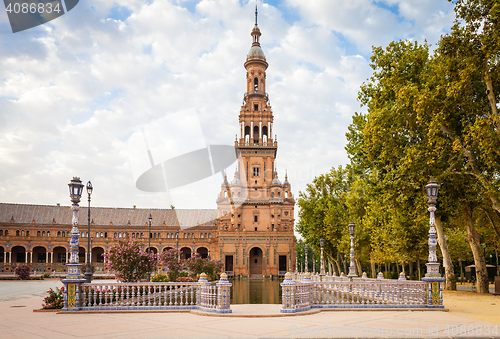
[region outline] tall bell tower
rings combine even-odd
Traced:
[[[234,143],[237,156],[237,169],[231,182],[224,178],[217,201],[220,257],[224,261],[225,269],[229,274],[248,276],[265,276],[282,274],[295,268],[295,263],[294,210],[295,201],[291,192],[291,187],[286,174],[284,183],[279,180],[275,162],[278,145],[276,137],[272,137],[274,117],[266,89],[266,72],[268,65],[260,44],[261,33],[257,21],[257,6],[255,16],[255,24],[251,32],[252,44],[244,65],[246,72],[246,88],[239,116],[239,132]]]

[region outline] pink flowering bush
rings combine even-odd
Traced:
[[[168,268],[168,280],[171,281],[176,281],[176,280],[183,265],[183,261],[180,258],[181,251],[176,249],[171,249],[167,250],[162,253],[159,258],[159,262]]]
[[[26,280],[29,279],[30,275],[30,270],[29,266],[25,265],[18,265],[14,270],[15,275],[20,279],[22,280]]]
[[[105,264],[107,268],[114,271],[117,279],[123,282],[136,282],[145,279],[148,273],[153,271],[158,260],[158,255],[143,250],[143,245],[140,241],[130,238],[120,240],[117,244],[110,248],[109,252],[103,255]]]
[[[185,261],[185,264],[191,272],[193,277],[198,277],[202,273],[206,273],[209,280],[214,280],[218,279],[218,275],[222,272],[223,264],[221,260],[213,260],[206,258],[202,258],[200,254],[196,253]]]
[[[51,287],[48,291],[47,290],[48,296],[44,298],[44,303],[42,306],[43,309],[62,309],[63,307],[64,295],[64,287],[59,288],[61,289],[57,288],[54,291]]]

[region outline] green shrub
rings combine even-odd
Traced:
[[[44,273],[42,276],[42,278],[50,278],[50,273]]]
[[[44,303],[42,307],[44,309],[62,309],[63,307],[64,295],[64,287],[59,288],[61,289],[57,288],[54,291],[51,287],[48,291],[47,290],[48,296],[44,298]]]
[[[153,282],[169,282],[169,279],[167,275],[163,273],[161,273],[152,277],[151,280]]]

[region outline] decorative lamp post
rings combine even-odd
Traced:
[[[180,255],[178,242],[179,242],[178,238],[179,234],[179,231],[176,231],[175,238],[176,236],[176,245],[178,260],[180,260]]]
[[[428,242],[429,248],[428,262],[426,263],[427,269],[425,276],[422,280],[428,283],[427,294],[427,307],[436,308],[443,308],[442,297],[442,285],[445,279],[441,277],[439,270],[441,265],[437,261],[437,235],[435,225],[435,221],[434,212],[436,211],[436,207],[439,185],[435,178],[431,178],[426,186],[426,191],[429,205],[428,210],[430,213],[430,219],[429,238]]]
[[[298,259],[299,261],[298,255],[298,251],[295,251],[295,260],[296,258],[295,263],[295,272],[296,272],[300,271],[298,269]]]
[[[70,242],[70,258],[69,263],[66,264],[67,268],[67,275],[65,279],[62,279],[62,283],[65,285],[63,311],[76,310],[80,310],[80,285],[85,282],[81,273],[81,265],[79,262],[79,239],[78,220],[79,202],[80,202],[84,185],[82,183],[79,177],[74,177],[68,185],[72,205],[71,209],[73,213],[72,220],[72,226]]]
[[[306,243],[305,248],[305,273],[308,273],[308,246]]]
[[[323,256],[324,250],[324,239],[322,238],[320,238],[320,244],[321,254],[320,261],[321,259],[320,271],[320,275],[325,275],[325,271],[324,254]]]
[[[355,225],[352,221],[348,226],[349,227],[350,239],[351,244],[350,245],[350,261],[349,272],[348,277],[357,277],[356,270],[356,268],[354,260],[354,241]]]
[[[149,219],[148,217],[149,223],[148,241],[148,253],[151,253],[151,230],[152,216],[150,213]],[[149,283],[151,280],[151,273],[149,270],[147,276]]]
[[[87,252],[87,266],[85,274],[85,277],[86,283],[91,283],[93,275],[92,272],[92,268],[90,252],[91,251],[90,242],[90,238],[89,236],[90,232],[91,214],[90,209],[91,195],[93,191],[93,187],[91,182],[89,180],[86,186],[86,187],[86,188],[88,195],[88,228],[87,237],[88,241]]]

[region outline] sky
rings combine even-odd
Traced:
[[[238,117],[246,85],[244,63],[252,42],[250,34],[254,23],[255,0],[133,0],[111,1],[82,0],[70,12],[45,24],[12,34],[5,8],[0,7],[0,202],[30,204],[71,205],[67,185],[74,175],[93,183],[92,206],[154,208],[216,208],[215,202],[222,180],[221,174],[217,173],[195,183],[162,192],[143,192],[136,187],[137,177],[151,167],[146,151],[137,153],[137,133],[149,134],[148,139],[175,138],[181,150],[195,150],[206,145],[232,145],[239,130]],[[258,0],[261,45],[269,65],[267,72],[267,89],[274,114],[273,134],[277,134],[278,146],[276,165],[281,181],[287,171],[295,199],[316,176],[348,162],[345,134],[355,112],[366,112],[357,100],[359,86],[371,76],[370,59],[372,46],[385,46],[395,40],[410,40],[435,45],[442,34],[449,31],[454,20],[453,5],[445,0]],[[182,112],[195,112],[192,131],[177,129],[170,122]],[[228,180],[232,180],[234,168],[227,168]],[[168,160],[170,154],[163,154],[163,160]]]

